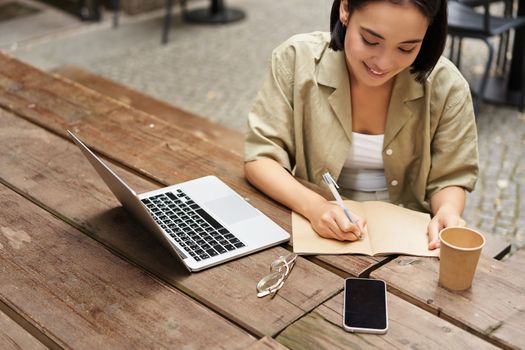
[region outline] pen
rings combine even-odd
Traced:
[[[353,223],[353,221],[350,214],[348,210],[345,206],[341,197],[337,190],[339,187],[335,181],[332,177],[329,172],[327,172],[323,174],[323,178],[333,195],[336,200],[338,205],[342,208],[345,214],[351,223]]]
[[[340,195],[337,190],[339,187],[335,181],[332,177],[329,172],[327,172],[323,174],[323,180],[325,181],[337,202],[338,206],[342,208],[346,216],[351,223],[355,223],[354,222],[351,217],[350,213],[344,204],[342,199]],[[358,238],[362,239],[362,235]]]

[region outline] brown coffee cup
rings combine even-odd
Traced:
[[[472,229],[464,227],[447,227],[439,232],[440,244],[439,283],[442,287],[455,291],[460,291],[465,290],[471,287],[474,275],[479,259],[481,251],[485,243],[485,239],[482,234]]]

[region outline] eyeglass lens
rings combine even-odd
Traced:
[[[262,297],[272,293],[274,293],[284,285],[284,282],[295,263],[297,256],[296,254],[288,254],[290,255],[280,257],[271,264],[270,268],[273,272],[266,276],[261,279],[257,285],[258,297]]]

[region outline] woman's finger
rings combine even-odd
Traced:
[[[429,243],[428,248],[432,250],[433,249],[435,249],[439,247],[439,238],[438,236],[440,228],[440,225],[438,220],[431,220],[428,227],[428,239]]]

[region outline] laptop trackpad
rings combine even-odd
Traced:
[[[225,224],[230,225],[240,221],[252,218],[261,214],[258,211],[242,199],[236,195],[229,195],[231,196],[224,197],[211,201],[205,203],[206,207],[220,220],[222,220]]]

